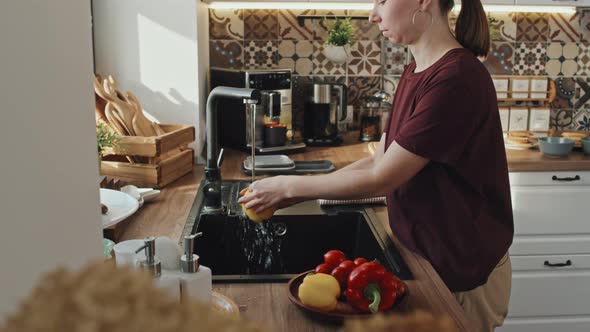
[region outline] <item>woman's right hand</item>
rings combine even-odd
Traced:
[[[289,183],[297,178],[296,176],[276,176],[256,181],[250,185],[250,187],[241,191],[239,195],[244,195],[237,202],[245,205],[246,208],[256,207],[256,212],[260,212],[272,207],[274,207],[278,209],[287,207],[305,200],[305,199],[289,197],[290,193],[286,191],[290,188]],[[252,190],[247,194],[245,193],[247,189]]]

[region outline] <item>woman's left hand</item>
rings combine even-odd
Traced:
[[[291,187],[290,183],[294,177],[292,176],[275,176],[256,181],[249,186],[251,192],[241,197],[238,201],[238,203],[245,203],[246,208],[256,207],[256,213],[261,212],[271,207],[282,208],[292,205],[303,200],[300,199],[292,199],[290,191]],[[246,192],[245,188],[240,194],[242,195]]]

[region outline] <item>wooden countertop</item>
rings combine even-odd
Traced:
[[[196,195],[199,184],[203,177],[203,165],[197,165],[192,172],[164,188],[156,201],[146,204],[138,212],[116,227],[105,232],[117,241],[154,236],[166,236],[179,241],[189,212]],[[340,327],[309,319],[305,314],[288,301],[286,283],[258,283],[254,284],[234,283],[215,284],[214,289],[234,300],[239,306],[244,318],[267,323],[271,330],[307,331],[334,331]],[[462,310],[442,281],[427,261],[403,247],[392,234],[388,224],[387,210],[380,206],[372,209],[400,251],[404,259],[414,274],[415,280],[408,282],[411,296],[404,302],[400,310],[407,311],[422,309],[437,313],[450,315],[455,321],[460,331],[473,331]],[[567,159],[551,159],[543,156],[537,150],[507,150],[510,171],[590,170],[590,157],[575,152]],[[290,155],[293,160],[308,160],[329,159],[339,169],[371,153],[369,144],[356,142],[348,137],[346,146],[326,148],[308,148],[305,153]],[[222,177],[226,179],[246,179],[250,178],[240,172],[240,166],[247,154],[235,151],[227,151],[222,168]]]
[[[562,158],[548,157],[544,155],[537,149],[526,149],[522,150],[510,149],[506,149],[509,172],[534,171],[577,171],[590,170],[590,156],[577,149],[575,150],[566,157]],[[368,143],[368,148],[371,153],[377,148],[379,142]]]
[[[508,162],[508,167],[510,172],[530,171],[579,171],[590,170],[590,156],[585,154],[579,150],[575,150],[566,157],[562,158],[547,157],[538,150],[534,149],[520,150],[515,150],[507,149],[506,151]]]
[[[203,165],[197,165],[193,171],[182,178],[162,189],[161,193],[155,201],[144,205],[138,212],[106,233],[117,241],[140,238],[147,236],[166,236],[179,241],[189,212],[195,197],[199,184],[203,177]],[[286,283],[215,283],[214,289],[232,299],[238,304],[244,318],[263,322],[273,331],[337,331],[341,326],[312,320],[288,300]],[[421,309],[438,314],[446,314],[453,318],[460,331],[473,331],[461,308],[432,267],[426,260],[404,248],[390,232],[386,207],[379,206],[372,209],[400,251],[404,259],[415,276],[415,280],[408,281],[410,296],[402,303],[400,310],[405,312]],[[305,153],[290,155],[293,160],[309,160],[330,159],[338,169],[370,154],[367,143],[360,143],[350,140],[352,144],[339,147],[323,148],[308,148]],[[235,151],[226,151],[222,169],[222,177],[228,179],[246,179],[250,178],[240,173],[240,166],[247,154]]]

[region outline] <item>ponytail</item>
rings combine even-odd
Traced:
[[[457,19],[455,30],[455,36],[458,42],[464,47],[468,49],[477,56],[487,56],[490,48],[490,40],[489,29],[486,14],[485,14],[481,0],[462,0],[461,3],[462,4],[460,12]],[[451,3],[451,9],[453,1],[441,0],[441,9],[442,11],[448,1]],[[448,13],[448,11],[443,11],[444,13]]]

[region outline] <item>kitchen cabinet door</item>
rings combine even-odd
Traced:
[[[512,318],[542,317],[559,316],[586,315],[590,316],[590,305],[588,305],[590,300],[590,270],[564,270],[562,271],[536,272],[524,271],[513,271],[512,280],[512,286],[509,310],[509,316]]]
[[[558,331],[569,332],[586,332],[590,331],[590,317],[552,317],[548,318],[529,318],[515,319],[509,318],[505,321],[503,326],[494,330],[497,332],[554,332]]]
[[[590,186],[590,172],[586,171],[561,171],[557,172],[509,172],[509,178],[511,186],[573,186],[586,185]]]
[[[590,253],[590,234],[583,234],[579,235],[575,234],[569,234],[567,235],[521,236],[515,236],[509,251],[511,256],[514,255],[538,255],[551,254],[555,255],[580,254]]]
[[[512,186],[511,191],[515,231],[515,235],[545,235],[590,234],[590,222],[588,222],[587,207],[590,202],[590,186]]]
[[[571,254],[567,255],[546,255],[524,256],[511,256],[511,263],[513,272],[536,271],[548,272],[565,271],[575,271],[590,270],[590,254]]]

